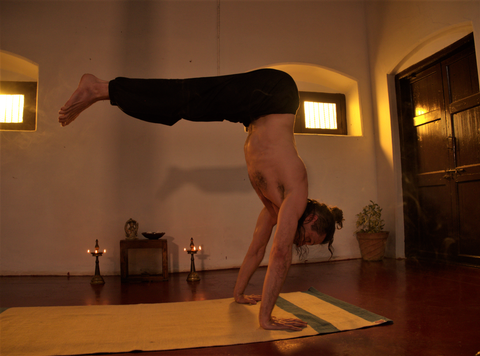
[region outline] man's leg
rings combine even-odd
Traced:
[[[249,122],[253,119],[251,111],[251,95],[261,83],[261,74],[242,73],[232,75],[213,77],[178,79],[143,79],[119,77],[109,82],[101,80],[90,74],[83,76],[77,89],[59,113],[59,122],[64,126],[69,124],[73,121],[86,109],[98,100],[110,100],[111,104],[117,106],[129,116],[145,121],[172,126],[182,118],[191,121],[222,121],[226,119],[233,122]],[[256,78],[257,82],[250,80]]]
[[[250,72],[223,76],[181,79],[141,79],[117,78],[109,82],[100,80],[92,75],[84,75],[78,88],[59,113],[59,121],[64,126],[69,124],[76,119],[81,112],[97,101],[110,99],[112,105],[116,105],[128,115],[145,121],[169,125],[173,125],[182,118],[191,121],[221,121],[225,120],[242,123],[247,126],[257,118],[275,112],[295,113],[298,105],[298,97],[293,79],[285,73],[269,69],[263,69]],[[101,88],[96,87],[101,84]]]
[[[81,79],[79,86],[59,112],[59,121],[62,126],[66,126],[76,119],[82,112],[96,102],[102,100],[109,100],[108,82],[100,79],[90,74],[85,74]]]
[[[269,97],[263,93],[269,91],[264,88],[268,83],[264,83],[265,76],[263,70],[253,72],[221,76],[178,79],[144,79],[119,77],[109,82],[109,89],[111,104],[117,106],[128,115],[144,121],[172,126],[181,119],[198,122],[207,122],[227,120],[233,122],[240,122],[247,125],[255,118],[259,117],[258,110],[262,110],[262,98]]]

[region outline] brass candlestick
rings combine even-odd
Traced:
[[[91,284],[105,284],[105,282],[103,278],[100,274],[99,261],[98,257],[103,255],[103,253],[106,253],[106,250],[100,251],[98,243],[98,238],[96,241],[95,250],[91,252],[90,250],[87,250],[87,252],[93,254],[91,255],[96,257],[95,268],[95,274],[91,281]]]
[[[196,272],[195,267],[194,256],[200,249],[201,251],[201,246],[199,246],[198,251],[196,248],[193,242],[193,238],[191,238],[190,248],[191,249],[187,251],[185,247],[184,249],[187,253],[191,255],[191,270],[188,276],[187,277],[187,281],[198,281],[201,279],[200,278]]]

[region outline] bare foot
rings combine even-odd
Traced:
[[[100,79],[91,74],[84,74],[81,79],[78,87],[63,107],[59,110],[59,121],[62,126],[66,126],[76,119],[80,114],[82,112],[97,101],[109,99],[108,88],[108,82]]]

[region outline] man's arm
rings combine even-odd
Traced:
[[[276,223],[276,218],[271,215],[268,210],[264,207],[258,217],[252,241],[243,262],[238,275],[234,291],[234,298],[237,303],[250,304],[255,304],[261,300],[261,296],[255,295],[244,295],[245,290],[251,277],[256,270],[263,259],[266,247],[270,238],[273,228]]]
[[[274,238],[272,249],[270,255],[268,268],[264,283],[259,317],[260,325],[265,329],[283,329],[300,330],[308,325],[299,319],[277,319],[271,315],[276,302],[287,275],[292,259],[292,247],[299,219],[305,208],[306,200],[302,194],[296,194],[292,191],[284,200],[280,208],[277,221],[277,227]]]

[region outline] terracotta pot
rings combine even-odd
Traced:
[[[379,261],[383,260],[385,252],[386,241],[388,237],[389,232],[382,231],[377,233],[364,233],[358,232],[357,237],[363,260],[370,261]]]

